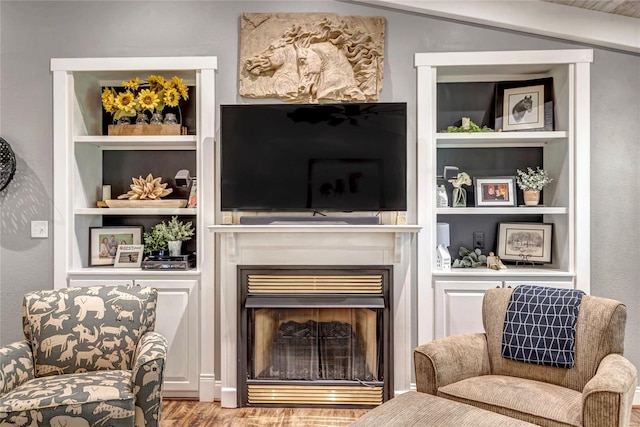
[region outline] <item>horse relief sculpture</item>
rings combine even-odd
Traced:
[[[306,103],[327,102],[353,102],[376,101],[382,88],[383,72],[385,21],[383,17],[340,17],[334,14],[320,13],[244,13],[241,19],[239,86],[239,95],[250,98],[279,98],[286,101]]]

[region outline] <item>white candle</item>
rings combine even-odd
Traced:
[[[103,185],[102,188],[102,199],[103,201],[112,199],[111,198],[111,185]]]
[[[462,128],[466,130],[468,130],[470,127],[470,118],[466,117],[462,117]]]

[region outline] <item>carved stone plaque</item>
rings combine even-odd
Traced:
[[[239,73],[239,92],[241,96],[252,98],[279,98],[286,101],[303,103],[330,102],[354,102],[377,101],[382,87],[383,73],[385,17],[366,17],[352,16],[342,17],[328,13],[244,13],[241,18]]]

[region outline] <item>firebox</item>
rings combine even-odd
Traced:
[[[391,397],[392,348],[391,295],[392,266],[238,266],[240,306],[238,323],[240,334],[238,341],[238,405],[243,406],[292,406],[369,407],[378,405]]]

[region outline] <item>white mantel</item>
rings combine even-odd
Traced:
[[[220,237],[220,250],[219,257],[220,275],[221,363],[221,406],[230,408],[237,407],[237,341],[238,337],[237,318],[238,314],[237,265],[393,265],[392,314],[393,318],[394,380],[393,389],[396,393],[409,391],[412,370],[411,359],[411,292],[412,286],[411,250],[414,235],[422,228],[415,225],[313,225],[223,225],[209,226],[208,229]]]

